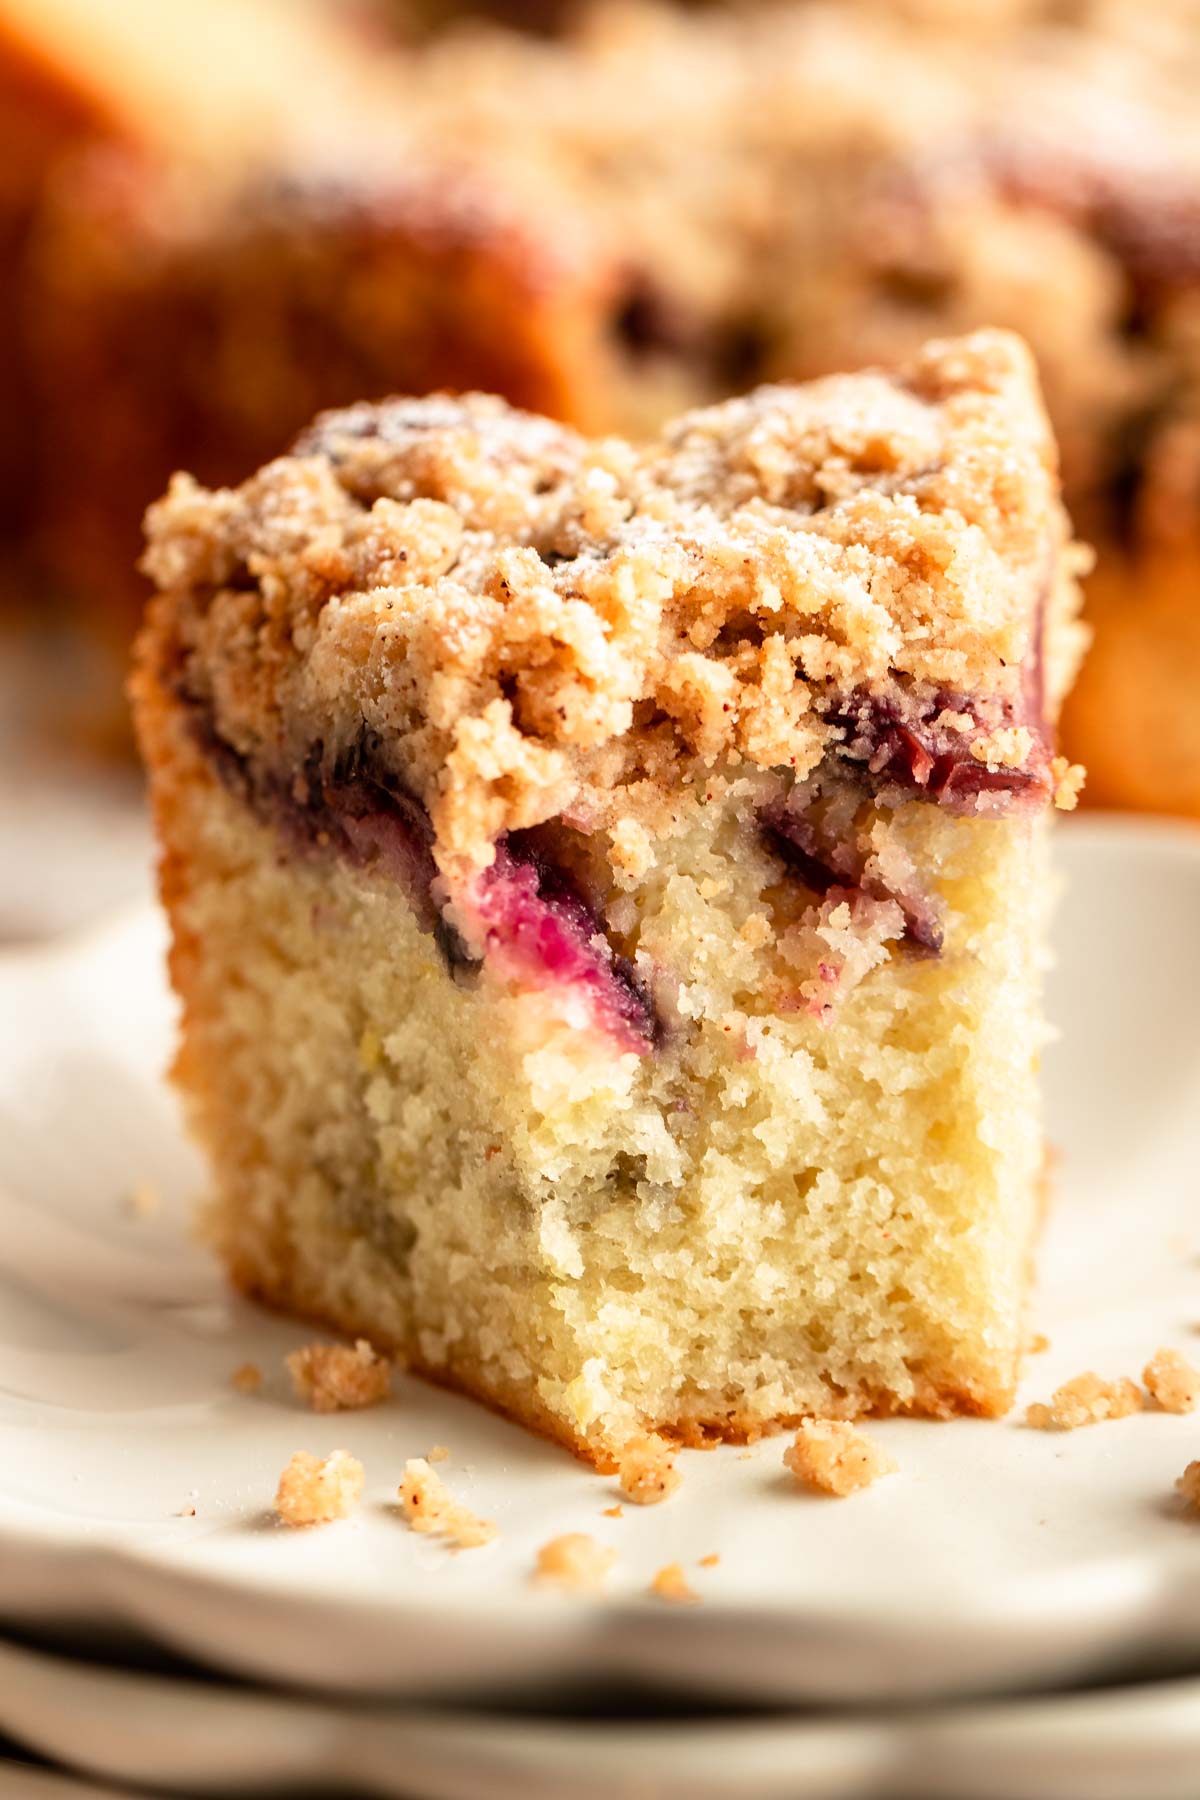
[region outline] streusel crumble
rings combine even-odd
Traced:
[[[1015,1385],[1043,1151],[1037,1092],[1048,815],[1072,784],[1054,749],[1054,719],[1080,649],[1072,550],[1028,352],[1010,335],[932,343],[905,368],[770,388],[680,418],[648,446],[593,441],[487,398],[398,400],[328,416],[241,488],[207,491],[181,476],[150,516],[146,567],[161,589],[141,640],[134,699],[154,792],[184,1029],[177,1073],[217,1176],[208,1227],[238,1284],[374,1340],[610,1465],[644,1434],[748,1436],[812,1413],[1003,1411]]]
[[[399,1492],[401,1508],[408,1523],[414,1531],[444,1538],[456,1549],[480,1547],[492,1542],[497,1534],[496,1524],[480,1516],[452,1496],[427,1459],[418,1458],[407,1461]]]
[[[1141,1389],[1132,1379],[1124,1378],[1108,1381],[1089,1371],[1062,1384],[1054,1391],[1050,1403],[1033,1403],[1027,1408],[1026,1422],[1031,1428],[1052,1431],[1067,1431],[1098,1422],[1123,1418],[1142,1409],[1144,1403]]]
[[[477,29],[402,54],[364,45],[348,24],[359,7],[218,0],[0,0],[0,99],[7,155],[1,183],[0,509],[14,511],[44,581],[130,628],[143,599],[132,573],[140,512],[184,458],[208,482],[230,481],[279,448],[314,410],[368,393],[483,386],[592,430],[646,431],[675,411],[760,383],[910,355],[923,337],[999,323],[1028,335],[1043,373],[1073,512],[1102,555],[1089,596],[1098,645],[1067,715],[1068,739],[1093,766],[1093,800],[1200,812],[1200,740],[1194,696],[1200,662],[1200,272],[1195,225],[1200,187],[1193,16],[1128,0],[1019,7],[806,4],[707,8],[581,4],[575,30],[553,44]],[[980,14],[1004,29],[963,29]]]
[[[353,1346],[333,1343],[311,1343],[289,1354],[286,1362],[296,1394],[317,1412],[359,1409],[380,1403],[391,1391],[391,1362],[376,1352],[367,1340],[359,1338]]]
[[[262,1389],[263,1377],[261,1369],[256,1363],[246,1362],[237,1367],[230,1378],[232,1387],[239,1393],[246,1395],[258,1393]]]
[[[801,1422],[793,1442],[784,1453],[784,1464],[800,1483],[836,1497],[844,1497],[897,1470],[896,1462],[865,1434],[848,1422],[830,1419],[806,1419]]]
[[[1200,1373],[1179,1351],[1169,1348],[1158,1350],[1145,1367],[1142,1379],[1153,1400],[1162,1410],[1173,1413],[1188,1413],[1194,1411],[1200,1402]]]
[[[660,1437],[647,1436],[635,1439],[623,1448],[618,1472],[621,1489],[626,1498],[640,1505],[658,1504],[670,1497],[681,1485],[682,1477],[676,1466],[674,1449]]]
[[[618,1559],[616,1551],[583,1533],[567,1533],[546,1542],[538,1551],[533,1579],[536,1585],[558,1587],[567,1591],[592,1594],[602,1592],[609,1572]]]
[[[275,1512],[284,1524],[295,1527],[331,1522],[346,1516],[356,1507],[362,1496],[365,1474],[362,1464],[345,1450],[335,1450],[323,1459],[304,1451],[295,1453],[280,1477],[275,1500]]]
[[[702,1597],[691,1584],[681,1563],[673,1562],[662,1567],[654,1575],[649,1586],[649,1592],[655,1598],[674,1604],[698,1604]]]
[[[1178,1491],[1190,1506],[1200,1511],[1200,1460],[1190,1462],[1175,1484]]]

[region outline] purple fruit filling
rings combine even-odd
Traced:
[[[596,1023],[628,1048],[641,1053],[661,1038],[661,1027],[648,992],[633,964],[613,949],[595,912],[589,906],[570,875],[522,842],[526,835],[517,833],[498,844],[494,863],[481,879],[473,904],[486,933],[487,954],[497,954],[518,980],[546,985],[564,984],[581,992]]]
[[[895,891],[868,871],[863,853],[850,842],[824,841],[814,822],[803,813],[795,814],[781,806],[763,819],[763,827],[770,847],[790,871],[815,893],[824,896],[836,889],[851,899],[860,893],[879,901],[893,901],[899,906],[905,922],[905,941],[914,948],[937,955],[943,947],[943,933],[932,902],[924,897]]]
[[[299,775],[289,779],[262,770],[218,736],[207,708],[192,702],[193,729],[210,763],[224,782],[299,849],[330,848],[359,867],[375,866],[403,884],[422,928],[433,936],[452,974],[475,971],[481,966],[435,896],[438,871],[433,856],[434,831],[426,809],[381,763],[366,739],[328,766],[321,746],[311,750]],[[533,833],[515,833],[497,845],[495,862],[480,878],[467,907],[481,928],[485,956],[494,958],[518,981],[528,985],[573,987],[580,993],[593,1020],[625,1048],[644,1054],[661,1038],[661,1026],[648,991],[631,962],[615,950],[570,873],[554,864]]]
[[[1023,767],[990,769],[970,753],[974,734],[950,730],[937,722],[943,712],[972,714],[972,707],[965,697],[939,692],[923,704],[902,709],[895,702],[864,695],[825,715],[843,733],[837,754],[841,759],[860,765],[880,791],[893,786],[905,797],[923,797],[964,814],[993,814],[1042,805],[1052,792],[1051,757],[1045,731],[1037,717],[1037,696],[1031,690],[1019,717],[1015,709],[999,723],[1028,724],[1034,735],[1034,749]]]

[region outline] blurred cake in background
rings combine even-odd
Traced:
[[[271,456],[314,409],[360,396],[478,386],[591,430],[648,433],[673,412],[769,380],[903,357],[931,333],[1010,325],[1033,344],[1061,446],[1067,499],[1100,555],[1088,598],[1099,641],[1064,720],[1068,748],[1092,768],[1092,798],[1199,813],[1200,564],[1200,153],[1195,109],[1196,7],[1008,0],[957,10],[941,0],[850,0],[725,8],[591,7],[560,36],[541,38],[466,21],[413,47],[379,29],[402,10],[356,1],[223,0],[158,8],[148,0],[0,0],[1,81],[31,93],[21,167],[33,167],[6,229],[21,240],[13,292],[8,450],[26,479],[24,545],[36,548],[41,583],[128,631],[143,594],[133,570],[141,509],[180,464],[216,484]],[[413,5],[411,22],[461,10]],[[70,25],[102,16],[99,36]]]

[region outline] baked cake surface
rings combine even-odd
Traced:
[[[1073,565],[1051,443],[1026,350],[997,333],[929,345],[906,368],[771,388],[680,418],[649,446],[593,440],[485,397],[395,400],[322,417],[293,450],[234,490],[206,491],[182,476],[150,514],[147,568],[160,590],[140,639],[133,695],[155,803],[184,1023],[177,1073],[215,1174],[207,1225],[236,1282],[269,1299],[363,1334],[605,1462],[638,1432],[750,1434],[807,1413],[1002,1411],[1016,1378],[1042,1157],[1036,1082],[1047,816],[1079,783],[1053,751],[1053,722],[1079,652]]]

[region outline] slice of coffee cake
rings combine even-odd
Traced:
[[[1050,439],[1027,353],[1014,337],[992,333],[929,345],[907,368],[770,388],[681,418],[648,448],[582,437],[490,398],[396,400],[325,416],[283,457],[234,490],[207,491],[181,476],[150,516],[147,568],[160,589],[139,644],[134,701],[153,788],[184,1024],[177,1074],[216,1176],[208,1228],[239,1286],[403,1351],[415,1367],[480,1395],[604,1464],[637,1432],[745,1435],[809,1413],[1002,1411],[1015,1381],[1043,1157],[1037,1086],[1048,814],[1078,780],[1053,754],[1053,722],[1079,651],[1073,564]]]

